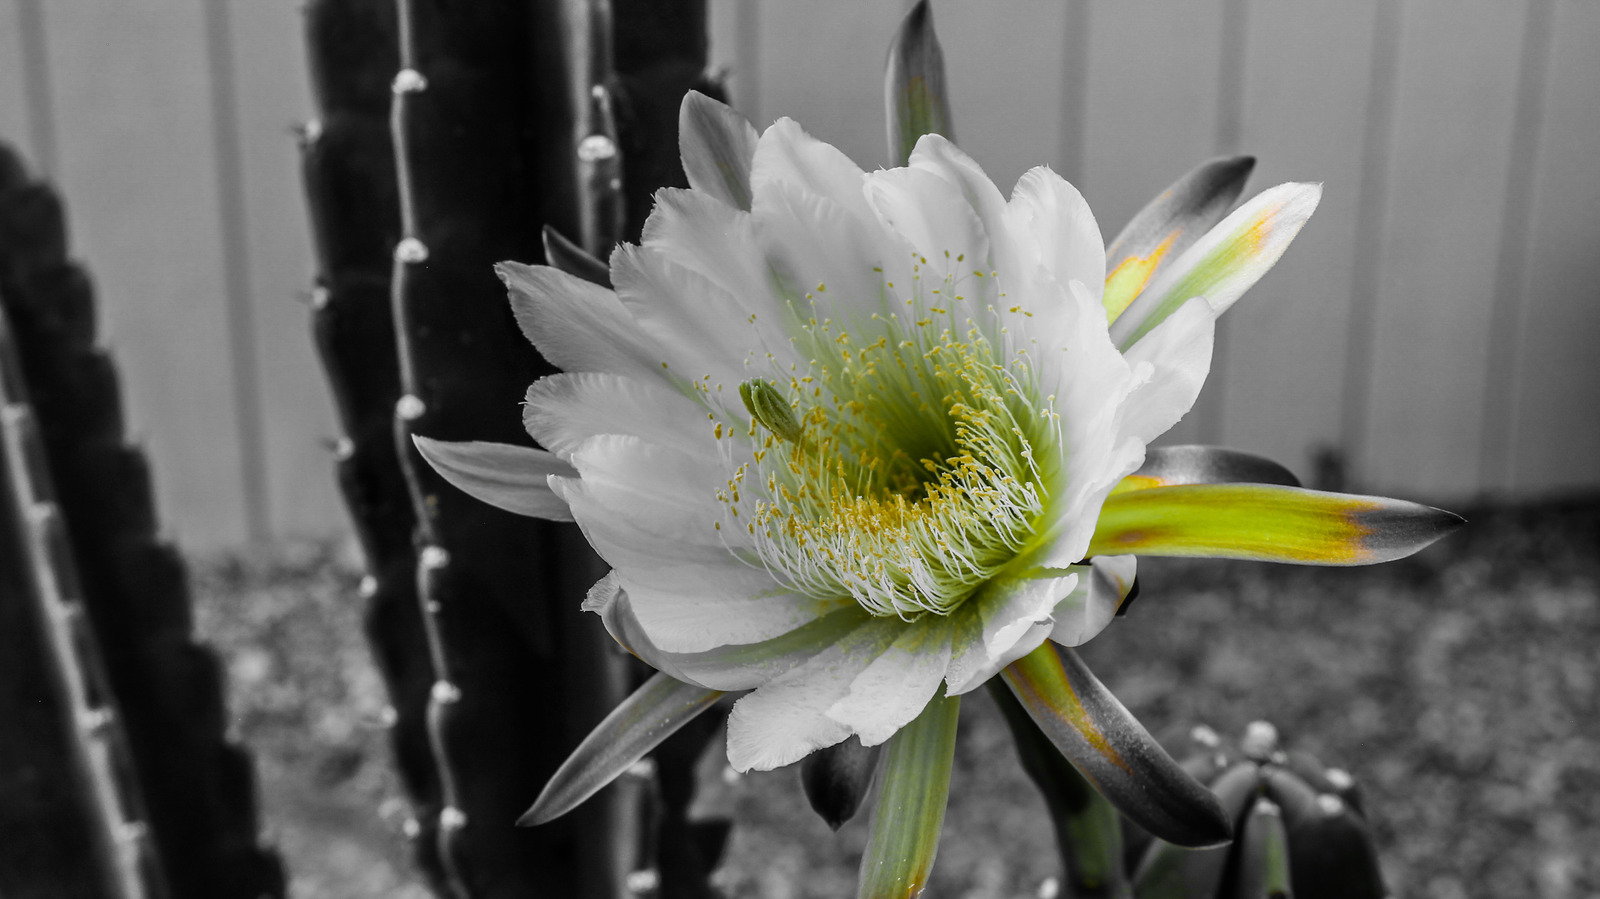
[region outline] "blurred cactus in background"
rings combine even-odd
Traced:
[[[1182,764],[1194,776],[1208,784],[1234,821],[1235,840],[1231,845],[1205,850],[1185,850],[1155,839],[1124,821],[1125,856],[1136,899],[1223,899],[1229,897],[1296,897],[1300,899],[1383,899],[1387,895],[1358,785],[1344,769],[1330,768],[1309,753],[1282,749],[1275,726],[1258,720],[1248,726],[1236,746],[1227,746],[1211,728],[1198,726],[1191,733],[1193,752]]]
[[[175,548],[158,539],[150,472],[143,453],[125,442],[118,380],[109,356],[96,346],[92,289],[84,271],[69,260],[63,207],[53,190],[29,178],[18,158],[0,147],[0,297],[9,331],[6,366],[7,462],[10,472],[5,604],[24,600],[10,589],[31,581],[37,622],[54,635],[59,676],[71,687],[58,695],[58,712],[89,717],[65,722],[75,735],[71,753],[88,761],[89,782],[58,781],[44,785],[57,804],[88,795],[99,807],[100,823],[112,827],[113,853],[138,874],[123,873],[120,891],[83,894],[253,899],[283,895],[283,871],[275,854],[258,846],[254,776],[248,755],[227,740],[220,667],[213,653],[193,642],[186,570]],[[38,845],[8,835],[35,832],[31,827],[6,830],[6,870],[13,872],[48,863],[51,853],[32,856]],[[8,896],[67,895],[6,881],[0,889]],[[18,690],[39,689],[38,679],[5,679]],[[7,767],[6,774],[25,784],[30,772]],[[65,870],[60,875],[75,880],[89,872]],[[103,777],[112,771],[115,797]],[[18,729],[25,740],[39,732]]]

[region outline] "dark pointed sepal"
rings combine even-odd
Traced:
[[[927,0],[920,0],[905,17],[889,47],[885,76],[885,97],[889,154],[892,165],[906,165],[918,139],[924,134],[935,133],[953,139],[943,54],[933,26],[931,7]]]
[[[677,681],[657,672],[615,709],[583,740],[547,783],[532,807],[516,822],[522,826],[540,825],[561,816],[598,792],[673,733],[710,708],[723,693]]]
[[[542,229],[542,241],[547,263],[557,269],[603,287],[610,288],[611,284],[609,267],[604,263],[567,238],[549,224]]]
[[[1232,836],[1231,821],[1212,792],[1187,774],[1094,675],[1072,650],[1048,642],[1001,671],[1006,683],[1040,729],[1085,778],[1122,813],[1159,838],[1187,847],[1206,847],[1226,843]]]
[[[837,830],[855,815],[871,784],[882,746],[864,747],[854,735],[847,740],[815,752],[805,758],[800,769],[802,787],[811,806],[833,830]]]
[[[1296,487],[1302,486],[1299,479],[1287,468],[1268,458],[1227,448],[1201,445],[1150,447],[1140,468],[1121,482],[1115,492],[1146,488],[1195,484],[1252,483]]]

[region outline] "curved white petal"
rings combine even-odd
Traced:
[[[1195,296],[1129,348],[1124,357],[1136,371],[1146,373],[1145,379],[1129,396],[1124,406],[1119,430],[1121,434],[1147,444],[1171,428],[1193,407],[1209,371],[1213,348],[1216,313],[1205,298]]]
[[[915,268],[924,293],[941,289],[941,283],[948,276],[958,280],[957,290],[976,291],[991,283],[993,279],[973,277],[973,269],[991,271],[990,242],[982,223],[958,185],[931,171],[914,168],[901,168],[874,172],[866,176],[866,198],[883,226],[900,235],[918,256]]]
[[[952,623],[948,616],[925,616],[907,626],[884,653],[870,663],[851,683],[847,693],[827,709],[826,716],[849,727],[866,747],[881,744],[914,719],[934,696],[947,671],[951,653]]]
[[[862,170],[838,149],[809,135],[793,119],[779,118],[763,132],[757,144],[751,171],[752,194],[757,198],[778,183],[785,183],[825,198],[839,205],[848,215],[859,220],[870,220],[871,216],[861,192]]]
[[[593,586],[584,604],[584,610],[599,614],[609,633],[619,644],[647,664],[681,681],[723,691],[754,689],[809,660],[864,623],[869,618],[863,610],[853,604],[835,610],[769,640],[753,643],[724,645],[701,652],[667,652],[650,639],[633,608],[632,600],[612,571]]]
[[[859,219],[836,201],[791,184],[779,181],[757,195],[754,210],[756,228],[771,275],[771,288],[786,299],[784,327],[794,336],[811,320],[830,320],[852,329],[884,306],[886,272],[894,263],[885,251],[886,241],[876,230],[876,223]]]
[[[525,429],[539,443],[557,455],[567,459],[585,440],[600,434],[632,435],[687,453],[715,452],[706,410],[687,397],[653,379],[649,381],[601,372],[570,372],[544,377],[530,386],[526,394],[523,417]]]
[[[1081,193],[1067,181],[1048,168],[1041,166],[1024,173],[1015,186],[1010,203],[1013,233],[1030,236],[1037,246],[1042,265],[1061,283],[1079,281],[1089,287],[1091,294],[1098,303],[1105,278],[1106,252],[1099,226]]]
[[[828,716],[827,710],[847,693],[858,675],[887,650],[907,625],[896,618],[872,618],[818,655],[738,700],[728,720],[727,749],[729,763],[736,771],[767,770],[796,762],[812,751],[839,743],[851,734],[850,726]]]
[[[566,371],[601,371],[658,379],[661,351],[643,334],[612,291],[547,266],[502,262],[495,269],[509,289],[514,315],[524,334],[548,361]]]
[[[1043,626],[1047,635],[1052,610],[1075,589],[1080,575],[1072,570],[1027,572],[1024,576],[1003,576],[968,601],[959,616],[947,679],[949,695],[959,695],[978,686],[1001,667],[1038,645],[1017,652],[1018,644]]]
[[[1132,588],[1137,570],[1136,557],[1131,555],[1093,557],[1089,566],[1079,566],[1084,575],[1070,594],[1056,606],[1052,613],[1053,623],[1050,639],[1063,645],[1076,646],[1088,641],[1108,625]]]
[[[611,255],[612,276],[618,298],[640,328],[661,350],[661,360],[669,372],[697,386],[721,385],[730,390],[749,377],[749,360],[765,358],[759,353],[760,339],[749,318],[749,313],[733,295],[694,270],[678,264],[657,248],[622,244]]]

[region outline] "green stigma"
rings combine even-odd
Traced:
[[[772,382],[758,378],[740,383],[739,390],[743,404],[756,421],[780,438],[790,443],[799,443],[802,433],[802,425],[787,401]]]

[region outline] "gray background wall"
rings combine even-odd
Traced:
[[[1330,447],[1344,454],[1352,487],[1445,503],[1485,496],[1537,499],[1600,485],[1600,0],[935,0],[935,15],[952,79],[957,138],[1005,189],[1031,164],[1048,163],[1084,189],[1108,237],[1148,198],[1200,159],[1228,151],[1260,156],[1254,190],[1288,179],[1325,181],[1324,204],[1278,267],[1226,318],[1207,394],[1173,439],[1224,443],[1272,455],[1309,476],[1313,452]],[[332,484],[329,447],[338,434],[308,336],[306,297],[311,261],[291,130],[311,113],[296,4],[290,0],[0,0],[0,138],[20,145],[67,193],[76,247],[99,281],[103,330],[121,365],[131,425],[152,453],[165,516],[181,543],[202,550],[273,536],[333,534],[345,527]],[[881,69],[886,41],[906,6],[901,0],[712,0],[714,58],[730,70],[734,103],[759,125],[786,114],[870,168],[883,163]]]

